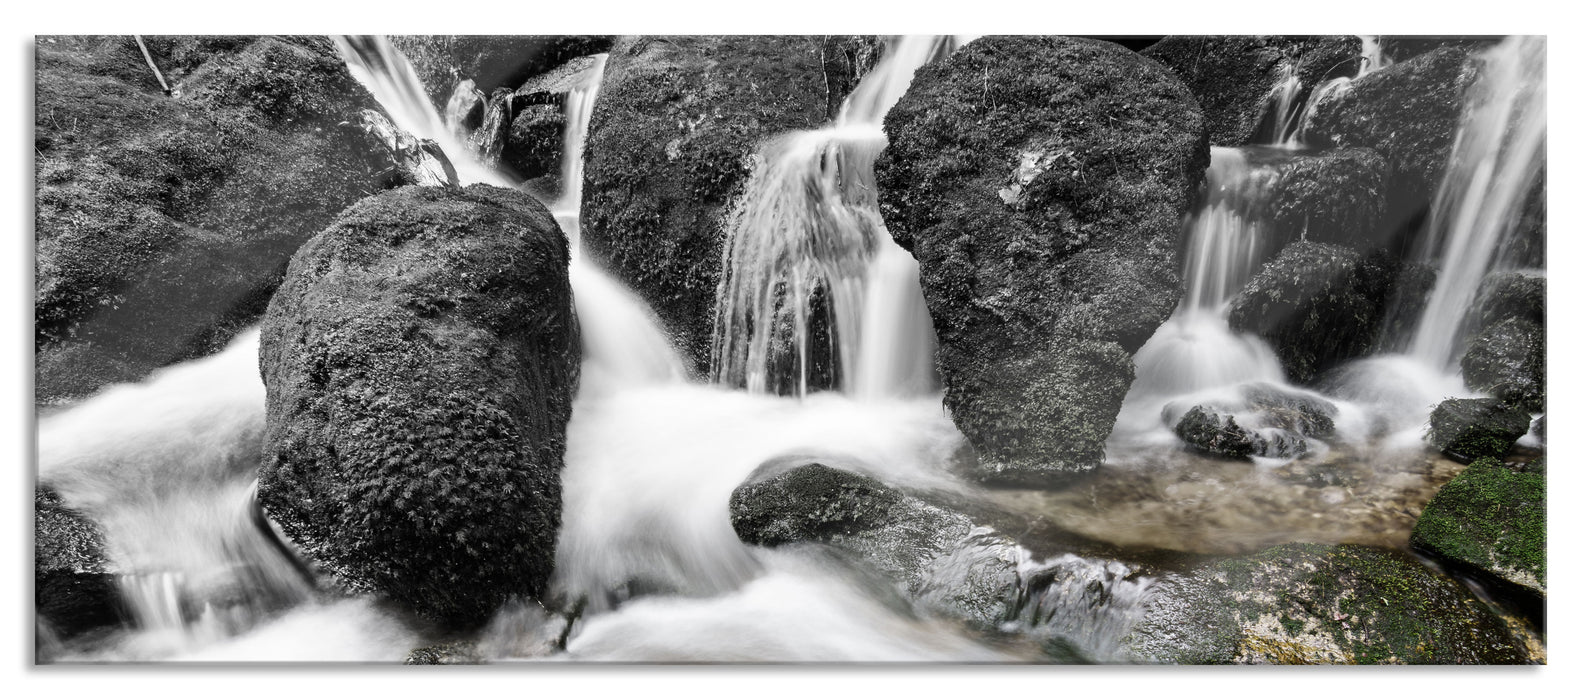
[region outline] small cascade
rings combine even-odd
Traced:
[[[608,54],[597,54],[585,82],[569,91],[564,97],[565,131],[563,140],[560,177],[561,194],[550,208],[571,240],[574,254],[580,249],[580,209],[581,205],[585,146],[588,128],[601,87]]]
[[[507,88],[500,88],[487,100],[481,125],[469,135],[467,142],[477,163],[492,170],[498,167],[504,149],[512,118],[512,104],[513,92]]]
[[[1264,118],[1265,128],[1261,130],[1262,136],[1261,143],[1280,144],[1290,141],[1301,121],[1303,108],[1302,91],[1303,85],[1295,63],[1282,62],[1279,68],[1279,73],[1275,83],[1266,99]]]
[[[469,139],[473,131],[481,126],[488,101],[487,96],[477,89],[475,82],[470,79],[459,81],[447,102],[444,118],[445,124],[455,138],[463,142]]]
[[[1358,78],[1386,67],[1394,63],[1383,53],[1381,38],[1376,35],[1358,35],[1362,47],[1361,52],[1362,63],[1357,74]]]
[[[1501,243],[1515,234],[1523,206],[1544,165],[1547,129],[1546,40],[1541,36],[1511,36],[1482,54],[1482,70],[1466,96],[1466,103],[1449,162],[1430,215],[1428,236],[1416,255],[1421,260],[1440,263],[1437,282],[1413,334],[1408,354],[1433,368],[1450,369],[1463,351],[1462,325],[1484,276],[1494,268]]]
[[[716,381],[758,393],[772,392],[806,396],[817,381],[866,398],[906,397],[932,391],[933,332],[926,319],[914,261],[894,244],[878,214],[872,164],[887,142],[882,129],[883,117],[905,92],[916,69],[953,47],[954,40],[943,37],[904,37],[890,45],[885,57],[848,97],[835,124],[820,130],[788,134],[765,148],[730,219],[715,323],[712,359]],[[882,305],[883,318],[866,313],[871,295]],[[886,260],[876,271],[875,258]]]

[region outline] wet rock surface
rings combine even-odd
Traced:
[[[908,93],[885,119],[891,142],[876,165],[882,212],[895,239],[919,260],[924,293],[940,342],[938,358],[951,417],[977,450],[981,478],[1000,482],[1051,483],[1096,466],[1132,375],[1131,355],[1171,313],[1178,296],[1175,251],[1181,221],[1208,162],[1206,127],[1195,100],[1175,76],[1159,65],[1110,42],[1056,37],[983,37],[948,58],[919,70]]]
[[[587,143],[582,220],[584,249],[606,269],[629,285],[652,306],[677,347],[699,375],[706,372],[728,207],[751,173],[751,158],[765,140],[791,130],[816,128],[825,123],[829,110],[821,37],[646,36],[622,38],[610,50],[602,91],[591,122]]]
[[[1374,151],[1362,147],[1336,150],[1317,155],[1297,155],[1281,166],[1278,184],[1270,196],[1269,208],[1270,222],[1276,231],[1285,232],[1291,239],[1342,245],[1365,251],[1387,245],[1378,229],[1386,214],[1386,183],[1390,172],[1387,162]]]
[[[1502,620],[1461,585],[1398,551],[1352,545],[1282,545],[1248,557],[1225,560],[1165,579],[1155,587],[1143,617],[1126,639],[1128,647],[1139,660],[1186,664],[1515,664],[1530,662],[1523,645],[1505,630]]]
[[[65,639],[96,628],[120,624],[123,615],[116,580],[120,572],[107,556],[103,534],[97,524],[82,514],[64,506],[59,495],[46,486],[35,489],[34,508],[34,602],[36,615],[58,639]]]
[[[165,94],[132,37],[40,37],[37,44],[34,158],[36,178],[35,339],[36,399],[44,403],[84,396],[110,383],[138,379],[157,367],[218,351],[235,333],[259,317],[295,249],[347,205],[374,191],[386,156],[365,132],[337,126],[373,103],[351,77],[328,39],[321,37],[148,37],[149,52],[173,92]]]
[[[1281,78],[1283,69],[1293,70],[1301,78],[1305,93],[1328,78],[1353,75],[1362,46],[1356,36],[1166,36],[1142,51],[1144,55],[1168,67],[1180,77],[1201,105],[1209,124],[1210,141],[1213,145],[1232,146],[1269,142],[1268,127],[1263,124],[1269,96]]]
[[[1521,589],[1524,594],[1541,599],[1547,596],[1546,484],[1545,459],[1518,465],[1504,465],[1494,458],[1483,458],[1475,461],[1430,499],[1412,532],[1411,547],[1462,571],[1471,571],[1482,580]]]
[[[1482,457],[1503,458],[1511,452],[1517,439],[1528,432],[1531,417],[1526,411],[1507,405],[1496,399],[1447,399],[1435,407],[1431,415],[1427,442],[1455,460],[1467,463]]]
[[[482,624],[508,596],[542,592],[550,571],[560,515],[560,478],[571,399],[577,386],[580,349],[569,295],[567,241],[543,206],[524,194],[476,184],[463,190],[406,187],[360,202],[300,250],[264,321],[260,360],[270,405],[258,494],[269,514],[301,548],[355,590],[384,593],[424,616],[456,627]]]
[[[1489,327],[1471,341],[1460,362],[1463,376],[1469,388],[1490,394],[1506,403],[1532,413],[1544,412],[1546,404],[1546,344],[1544,327],[1519,319],[1508,319]]]

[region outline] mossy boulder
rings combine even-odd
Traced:
[[[1488,393],[1505,402],[1531,413],[1544,412],[1546,404],[1546,350],[1545,333],[1542,327],[1521,319],[1507,319],[1488,328],[1470,341],[1460,363],[1464,380],[1469,388]]]
[[[174,94],[163,93],[132,37],[41,38],[37,42],[35,125],[35,321],[36,399],[46,402],[76,398],[113,382],[137,380],[157,367],[213,352],[261,315],[294,250],[346,206],[376,189],[376,174],[388,161],[365,133],[337,126],[373,103],[350,76],[328,38],[150,37],[149,48]]]
[[[1429,569],[1400,551],[1354,545],[1291,544],[1275,547],[1250,556],[1223,560],[1161,580],[1125,642],[1136,660],[1181,664],[1518,664],[1530,661],[1523,646],[1508,632],[1502,619],[1452,578]]]
[[[1473,311],[1468,316],[1468,334],[1475,335],[1492,326],[1507,320],[1519,320],[1541,327],[1546,326],[1546,302],[1547,282],[1545,277],[1509,271],[1491,272],[1485,277],[1479,288]]]
[[[581,221],[584,251],[647,300],[696,374],[706,375],[728,207],[751,173],[750,159],[767,139],[791,130],[816,128],[825,123],[830,112],[821,36],[643,36],[622,38],[611,48],[601,92],[588,133]]]
[[[1467,463],[1485,457],[1500,459],[1511,453],[1515,442],[1529,431],[1531,416],[1524,410],[1508,405],[1497,399],[1448,399],[1435,406],[1431,414],[1427,442],[1455,460]]]
[[[1256,455],[1262,456],[1268,447],[1266,441],[1256,433],[1238,425],[1234,416],[1218,412],[1203,406],[1193,406],[1175,426],[1173,431],[1189,446],[1208,454],[1232,458],[1246,458]]]
[[[1271,344],[1290,380],[1309,384],[1323,372],[1343,362],[1375,351],[1390,318],[1390,301],[1396,294],[1420,294],[1426,291],[1420,281],[1405,289],[1401,280],[1412,281],[1416,276],[1402,274],[1403,265],[1383,251],[1367,255],[1339,245],[1300,241],[1285,247],[1276,258],[1265,265],[1232,301],[1228,319],[1233,331],[1255,333]]]
[[[1208,163],[1206,126],[1195,99],[1169,70],[1117,44],[1073,37],[980,37],[947,59],[919,69],[910,89],[884,121],[891,142],[876,165],[882,213],[895,239],[919,261],[923,291],[939,340],[938,361],[952,418],[977,451],[982,479],[1046,485],[1098,466],[1120,404],[1133,378],[1131,356],[1169,316],[1179,297],[1176,251],[1179,229]]]
[[[476,184],[465,189],[404,187],[359,202],[300,250],[271,304],[262,329],[260,362],[268,395],[268,417],[258,494],[267,512],[301,548],[355,590],[383,593],[424,616],[455,627],[482,624],[508,596],[541,594],[550,574],[561,509],[560,479],[571,400],[577,386],[580,349],[570,296],[567,241],[544,206],[518,192]]]
[[[1517,470],[1502,464],[1497,458],[1487,457],[1476,460],[1439,490],[1425,506],[1409,540],[1412,547],[1450,565],[1498,585],[1515,587],[1541,599],[1547,595],[1546,479],[1541,465],[1534,469]]]
[[[1362,250],[1380,247],[1385,243],[1378,230],[1386,214],[1386,185],[1389,174],[1388,164],[1379,154],[1367,148],[1343,148],[1319,154],[1294,155],[1280,165],[1278,179],[1269,195],[1268,212],[1273,230],[1284,233],[1292,239],[1342,245]]]
[[[1413,211],[1392,215],[1392,220],[1409,220],[1411,214],[1428,206],[1440,181],[1459,125],[1463,96],[1475,74],[1468,63],[1468,49],[1463,46],[1446,46],[1370,73],[1352,82],[1348,90],[1316,106],[1306,137],[1314,147],[1362,147],[1374,149],[1390,163],[1390,198],[1392,206]]]
[[[35,489],[34,510],[34,593],[35,611],[40,620],[47,621],[51,630],[61,638],[67,638],[100,627],[118,625],[123,619],[122,606],[116,580],[120,571],[108,558],[103,534],[98,525],[82,514],[65,506],[57,493],[45,486]]]
[[[1267,111],[1269,96],[1287,70],[1294,71],[1302,82],[1299,98],[1327,79],[1355,74],[1361,48],[1360,40],[1354,36],[1208,36],[1184,35],[1168,36],[1144,49],[1142,54],[1171,68],[1196,96],[1208,120],[1211,143],[1220,147],[1273,142]]]
[[[457,82],[470,79],[483,94],[489,95],[499,88],[516,89],[531,78],[563,64],[572,59],[608,51],[616,37],[602,35],[409,35],[391,37],[391,43],[409,59],[435,106],[443,110]]]

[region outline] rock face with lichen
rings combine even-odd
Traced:
[[[1362,44],[1356,36],[1181,36],[1169,36],[1143,50],[1143,54],[1172,69],[1196,96],[1208,121],[1212,145],[1231,146],[1270,142],[1274,137],[1268,106],[1270,94],[1289,71],[1301,79],[1299,97],[1331,78],[1355,74]]]
[[[829,93],[820,36],[643,36],[622,38],[611,50],[588,135],[581,226],[585,251],[649,302],[682,354],[700,375],[707,369],[728,208],[751,173],[751,158],[766,140],[792,130],[817,128],[827,121],[830,100],[845,99]]]
[[[978,452],[980,477],[992,481],[1045,484],[1097,467],[1122,400],[1133,378],[1131,355],[1172,312],[1179,295],[1175,247],[1181,223],[1209,160],[1204,120],[1194,98],[1170,71],[1114,43],[1063,37],[983,37],[944,61],[919,69],[910,90],[885,119],[891,142],[877,165],[883,215],[894,237],[919,260],[923,291],[939,340],[938,361],[952,418]]]
[[[577,386],[580,349],[571,303],[566,239],[545,207],[525,195],[481,184],[464,189],[406,187],[361,201],[303,247],[270,305],[262,330],[260,363],[268,393],[268,418],[258,492],[266,511],[302,549],[354,589],[383,593],[431,619],[458,626],[480,625],[511,595],[539,595],[548,581],[561,514],[560,479],[571,400]]]
[[[1487,581],[1523,589],[1526,594],[1542,598],[1547,595],[1546,482],[1542,460],[1516,467],[1504,465],[1494,458],[1482,458],[1475,461],[1448,483],[1426,504],[1410,538],[1412,547],[1464,571],[1470,571]]]
[[[214,352],[261,315],[293,251],[347,205],[374,191],[383,160],[376,144],[362,131],[337,126],[373,104],[325,37],[144,37],[150,54],[173,93],[165,94],[132,37],[40,37],[36,44],[37,68],[34,137],[36,185],[35,332],[36,396],[41,402],[81,397],[113,382],[137,380],[157,367]]]
[[[1507,632],[1501,619],[1462,585],[1397,551],[1353,545],[1282,545],[1247,557],[1228,559],[1164,579],[1157,585],[1138,622],[1125,640],[1136,660],[1182,664],[1517,664],[1530,662],[1524,647]]]

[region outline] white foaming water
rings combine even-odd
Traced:
[[[728,224],[722,280],[717,298],[712,359],[716,381],[760,393],[776,391],[806,396],[814,363],[832,364],[834,387],[865,398],[915,396],[933,390],[932,373],[916,371],[930,362],[935,338],[927,318],[912,259],[895,245],[878,214],[872,163],[887,143],[882,127],[883,117],[904,94],[917,68],[954,47],[950,38],[909,36],[892,43],[883,59],[844,102],[836,123],[822,130],[791,133],[771,143],[763,152]],[[817,311],[823,310],[830,357],[814,358],[826,349],[812,347]],[[868,314],[868,295],[879,296],[875,310],[896,315],[880,319]],[[877,272],[872,265],[876,255],[887,261]]]
[[[1266,99],[1265,120],[1273,120],[1266,142],[1272,144],[1281,144],[1290,141],[1301,121],[1302,111],[1301,91],[1302,83],[1295,63],[1281,62],[1279,76]]]
[[[1499,244],[1514,234],[1526,199],[1546,161],[1544,153],[1547,131],[1546,42],[1543,36],[1512,36],[1480,55],[1484,65],[1476,82],[1470,87],[1451,157],[1432,209],[1427,244],[1420,250],[1420,259],[1441,261],[1437,282],[1414,333],[1409,354],[1432,367],[1444,370],[1452,367],[1462,352],[1461,324],[1473,304],[1480,281],[1493,268]]]
[[[104,527],[109,555],[125,573],[120,580],[123,596],[138,627],[163,636],[165,649],[177,650],[217,640],[246,627],[269,608],[296,603],[309,597],[312,586],[253,517],[253,484],[259,459],[264,418],[264,388],[258,373],[258,330],[245,331],[220,354],[157,371],[142,383],[113,386],[75,406],[39,421],[39,481],[57,490],[66,504],[84,512]]]

